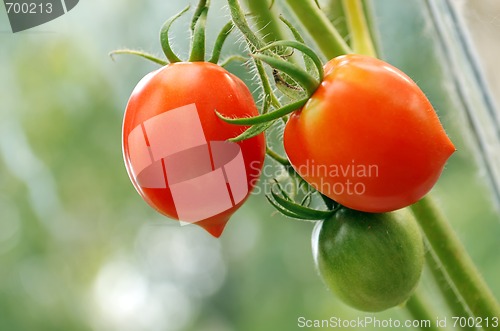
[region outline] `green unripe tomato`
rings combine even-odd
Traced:
[[[367,213],[346,209],[341,209],[333,217],[317,224],[312,235],[313,254],[316,266],[326,285],[345,303],[359,310],[371,312],[378,312],[404,303],[410,296],[418,283],[423,266],[424,258],[424,248],[420,229],[413,215],[406,209],[380,214]]]

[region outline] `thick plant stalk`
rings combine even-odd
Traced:
[[[285,0],[307,30],[320,49],[328,59],[351,52],[351,50],[347,44],[324,13],[320,9],[317,5],[314,0]]]
[[[421,324],[420,327],[422,330],[435,331],[441,331],[442,329],[436,326],[435,321],[436,320],[435,316],[429,309],[430,304],[428,300],[423,296],[421,290],[417,289],[410,299],[406,302],[405,306],[410,314],[414,320],[418,320]],[[430,325],[426,325],[427,321],[430,322]]]
[[[439,258],[443,266],[471,311],[476,317],[487,318],[491,319],[500,317],[500,306],[496,300],[460,241],[447,221],[432,199],[428,196],[422,199],[411,207],[428,240],[434,251]],[[493,327],[491,323],[487,325],[483,323],[484,330],[498,330],[498,327]]]
[[[458,294],[456,288],[444,271],[441,263],[426,241],[426,247],[429,249],[426,253],[426,261],[433,276],[438,286],[441,293],[450,309],[452,316],[459,317],[469,318],[471,315],[462,299]],[[467,326],[462,328],[464,330],[475,330],[476,328]]]
[[[250,11],[252,19],[255,23],[260,34],[263,40],[268,43],[278,40],[285,40],[287,39],[281,26],[281,23],[274,9],[275,8],[270,8],[271,3],[267,0],[244,0]]]
[[[355,53],[376,57],[376,53],[368,27],[368,24],[363,11],[363,5],[361,0],[342,0],[342,1],[344,7],[352,41],[351,46]]]

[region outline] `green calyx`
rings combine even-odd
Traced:
[[[294,64],[276,57],[260,54],[253,54],[252,56],[256,62],[257,68],[263,70],[260,66],[261,61],[270,65],[276,70],[280,70],[299,83],[300,86],[306,91],[306,95],[297,101],[293,102],[270,111],[269,108],[272,103],[279,104],[275,98],[274,94],[265,75],[258,72],[262,78],[262,82],[266,96],[264,97],[262,110],[260,115],[254,117],[240,118],[234,118],[226,117],[216,111],[216,115],[224,121],[231,124],[238,125],[252,126],[238,136],[231,139],[230,140],[235,142],[251,138],[263,132],[272,126],[277,119],[283,118],[289,114],[302,108],[307,102],[319,85],[323,77],[323,70],[320,59],[316,56],[312,50],[306,50],[311,52],[312,58],[317,70],[320,80],[318,80],[304,70]],[[279,41],[266,46],[264,50],[274,47],[283,45],[300,49],[306,49],[306,46],[294,41]]]
[[[207,10],[209,6],[210,2],[209,0],[200,0],[196,8],[192,18],[190,28],[192,33],[194,34],[195,29],[196,31],[196,26],[199,19],[203,14],[203,12]]]
[[[170,45],[169,38],[169,31],[172,24],[180,17],[189,10],[190,6],[188,6],[180,12],[167,20],[163,25],[160,31],[160,43],[162,47],[164,53],[166,57],[170,63],[180,62],[182,61],[173,51]]]
[[[195,62],[204,61],[205,53],[205,32],[206,22],[208,11],[208,7],[204,7],[201,11],[200,15],[198,16],[196,21],[192,39],[191,50],[188,62]]]
[[[188,60],[181,59],[172,49],[169,37],[169,33],[171,26],[189,10],[191,6],[188,6],[175,15],[167,19],[160,30],[160,43],[166,59],[162,59],[143,51],[126,49],[115,50],[109,54],[113,60],[115,55],[120,54],[126,54],[135,55],[151,61],[162,66],[172,63],[181,62],[201,62],[205,61],[205,31],[207,18],[210,2],[209,0],[200,0],[193,14],[190,25],[191,39],[192,40]],[[208,61],[218,65],[222,49],[227,38],[233,28],[233,23],[229,21],[222,29],[218,36],[214,46],[212,55]],[[224,65],[229,61],[235,59],[232,56]]]
[[[216,40],[212,54],[212,55],[208,62],[210,62],[216,64],[219,62],[220,57],[223,45],[234,27],[234,26],[232,22],[228,22],[221,30]],[[220,65],[224,67],[224,63]]]
[[[216,111],[217,116],[226,122],[231,124],[242,125],[251,125],[262,124],[268,122],[273,121],[293,112],[299,109],[305,105],[308,100],[307,98],[291,103],[276,110],[259,115],[254,117],[242,118],[232,118],[226,117]]]
[[[320,221],[332,217],[337,212],[338,208],[336,208],[329,210],[320,210],[309,207],[313,194],[320,194],[315,190],[311,190],[304,194],[300,202],[296,202],[292,196],[288,193],[286,191],[276,179],[271,193],[266,195],[267,200],[281,213],[286,216],[297,219],[311,221]],[[294,197],[298,192],[293,192]],[[299,179],[300,183],[303,182]],[[293,180],[296,178],[290,178]]]

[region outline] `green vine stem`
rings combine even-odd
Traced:
[[[457,293],[458,291],[445,272],[442,264],[437,257],[434,252],[429,246],[429,242],[426,242],[427,251],[425,255],[426,262],[436,282],[441,293],[450,309],[452,316],[469,318],[471,315],[461,297]],[[475,328],[466,326],[461,329],[465,330],[475,330]]]
[[[342,0],[343,6],[344,6],[348,25],[351,36],[351,47],[355,53],[376,57],[376,53],[368,27],[367,21],[366,21],[361,0]]]
[[[268,43],[278,40],[282,40],[287,39],[282,29],[281,28],[279,19],[274,8],[270,8],[271,5],[268,0],[244,0],[249,9],[252,19],[255,23],[260,35],[265,42]]]
[[[493,295],[460,241],[447,221],[432,199],[428,196],[422,199],[411,207],[431,246],[443,265],[448,275],[455,285],[474,316],[484,318],[489,318],[490,322],[489,325],[483,324],[484,330],[499,330],[491,325],[491,318],[500,318],[500,306],[496,301]]]
[[[328,59],[330,59],[340,55],[353,52],[352,51],[333,25],[317,5],[314,0],[286,0],[286,2],[307,30],[318,46]]]
[[[406,302],[405,306],[410,314],[414,320],[418,320],[422,323],[419,327],[423,330],[432,331],[441,331],[442,329],[438,327],[435,322],[437,317],[429,311],[430,304],[426,297],[424,297],[420,289],[417,289],[410,299]],[[424,325],[422,321],[430,321],[430,325]]]
[[[251,46],[252,45],[255,49],[260,49],[266,46],[265,42],[258,37],[252,30],[249,25],[246,19],[242,9],[238,1],[239,0],[228,0],[228,4],[231,14],[232,19],[234,24],[241,32],[245,37]]]

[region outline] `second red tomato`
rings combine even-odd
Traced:
[[[419,200],[431,189],[438,179],[447,160],[456,149],[446,134],[432,106],[420,88],[406,75],[396,68],[383,61],[365,56],[351,54],[335,58],[326,64],[324,80],[305,106],[291,116],[284,133],[284,144],[287,155],[295,170],[308,182],[321,192],[341,204],[352,209],[368,212],[387,212],[408,206]]]

